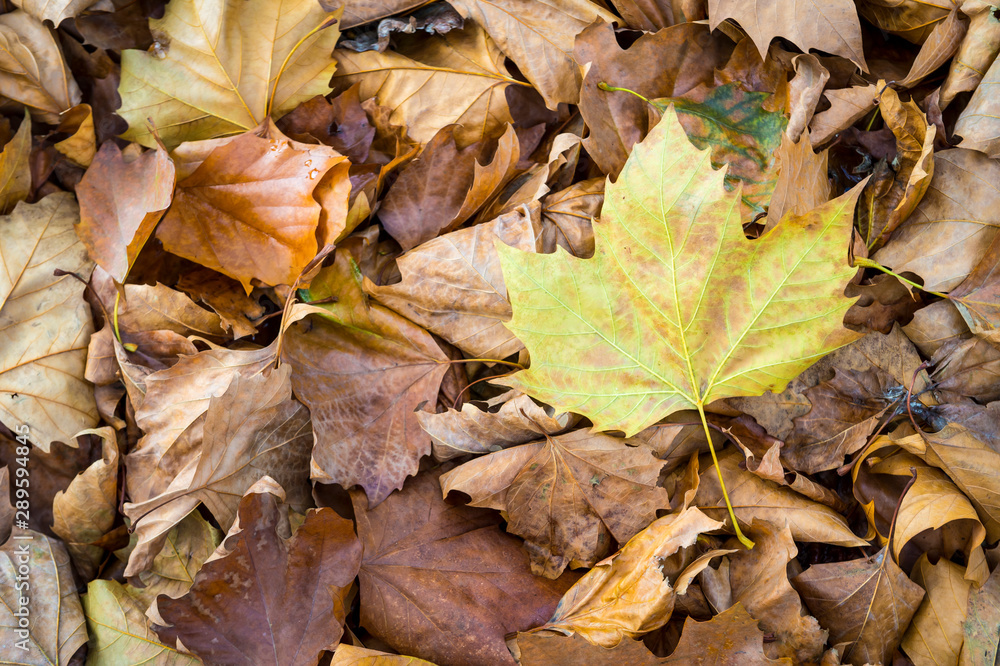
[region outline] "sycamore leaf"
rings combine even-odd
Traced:
[[[179,0],[169,3],[162,19],[150,19],[150,27],[157,40],[149,51],[123,50],[120,90],[123,106],[117,111],[130,125],[123,137],[153,148],[156,143],[146,119],[151,117],[157,132],[168,148],[189,141],[238,133],[258,126],[270,115],[278,118],[310,98],[330,92],[329,79],[337,67],[330,55],[340,35],[337,26],[315,30],[339,18],[343,10],[328,14],[316,0]]]
[[[22,104],[30,110],[35,119],[52,124],[59,124],[61,113],[80,102],[81,92],[66,63],[55,33],[40,21],[21,10],[16,10],[0,16],[0,94]]]
[[[0,158],[0,214],[6,214],[20,201],[25,200],[31,190],[31,174],[29,168],[29,158],[31,150],[31,124],[30,115],[25,113],[23,122],[14,136],[3,148]]]
[[[0,218],[0,255],[6,270],[0,274],[0,349],[4,350],[0,364],[0,420],[13,429],[22,424],[30,424],[32,442],[48,453],[52,440],[75,445],[74,435],[82,429],[96,426],[98,417],[92,389],[84,378],[87,343],[93,329],[89,307],[82,297],[84,286],[71,275],[53,275],[56,268],[87,278],[93,265],[87,257],[85,248],[72,229],[80,212],[71,193],[53,193],[35,204],[20,203],[11,214]]]
[[[607,185],[602,222],[595,225],[597,250],[593,259],[579,260],[567,254],[535,255],[497,244],[514,313],[508,326],[530,351],[533,365],[503,382],[562,410],[587,415],[599,430],[620,429],[630,436],[677,410],[702,407],[715,399],[777,391],[819,358],[858,337],[840,324],[851,301],[842,294],[854,271],[846,261],[857,189],[801,216],[789,216],[758,241],[746,240],[739,221],[739,192],[727,193],[722,186],[726,170],[713,171],[709,152],[692,147],[672,108],[667,109],[661,122],[633,152],[617,181]]]

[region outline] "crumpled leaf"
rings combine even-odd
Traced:
[[[573,184],[561,191],[550,193],[541,200],[542,204],[543,243],[544,251],[548,252],[550,247],[555,251],[555,246],[561,247],[574,256],[581,258],[593,257],[595,244],[592,219],[599,216],[603,205],[605,180],[601,178],[593,178]],[[555,241],[547,241],[546,237],[551,232]]]
[[[503,640],[507,633],[526,630],[548,619],[562,594],[571,584],[565,577],[555,582],[532,575],[520,542],[498,530],[496,513],[462,505],[449,505],[442,500],[436,472],[419,475],[375,508],[368,508],[363,492],[352,491],[351,497],[357,519],[357,531],[365,550],[360,573],[361,626],[402,653],[420,655],[442,666],[514,664]]]
[[[316,306],[310,318],[291,326],[286,335],[281,358],[292,366],[295,395],[310,408],[316,441],[312,456],[312,479],[324,483],[338,483],[346,488],[362,485],[373,507],[384,500],[392,491],[401,487],[406,477],[416,473],[420,457],[430,453],[430,437],[420,427],[414,413],[423,403],[435,404],[441,382],[449,368],[448,359],[430,334],[387,308],[369,301],[362,292],[360,273],[351,255],[338,251],[334,266],[325,269],[312,281],[307,301],[321,300],[335,294],[337,301]]]
[[[183,142],[241,133],[262,124],[269,115],[278,118],[308,99],[330,92],[329,79],[337,67],[330,55],[341,33],[333,21],[341,16],[340,10],[328,14],[318,3],[307,0],[213,0],[206,2],[179,0],[168,5],[163,18],[150,20],[150,29],[158,36],[151,51],[126,50],[122,52],[120,94],[123,102],[118,112],[130,125],[123,137],[151,148],[156,144],[146,119],[151,117],[157,133],[168,149]],[[307,38],[307,33],[324,24],[332,25]]]
[[[471,496],[473,506],[503,510],[508,520],[508,531],[526,539],[525,547],[531,559],[533,573],[551,578],[557,578],[566,567],[592,566],[611,552],[612,542],[625,543],[655,519],[657,509],[670,509],[670,500],[666,491],[656,485],[664,461],[658,459],[648,447],[609,436],[580,430],[496,452],[466,463],[442,475],[441,484],[445,496],[454,489]]]
[[[461,411],[451,409],[442,413],[417,412],[417,419],[421,426],[432,438],[434,457],[442,462],[457,457],[470,454],[480,455],[538,439],[539,435],[553,435],[569,427],[574,421],[572,415],[565,413],[556,415],[551,407],[540,406],[527,395],[512,390],[481,403],[473,401],[463,404]]]
[[[787,522],[795,541],[837,544],[844,546],[865,546],[867,542],[853,534],[843,517],[827,506],[806,498],[789,488],[777,485],[740,467],[745,458],[736,448],[729,448],[718,453],[718,469],[722,476],[734,511],[744,530],[749,529],[755,519],[780,524]],[[723,521],[726,526],[729,520],[718,477],[711,463],[711,459],[706,457],[700,465],[702,469],[694,505],[709,516]]]
[[[270,124],[215,146],[191,174],[179,180],[172,204],[156,231],[166,250],[241,281],[248,294],[254,278],[267,285],[292,284],[326,240],[317,238],[322,206],[313,196],[327,173],[347,160],[330,147],[293,143]],[[347,181],[347,171],[340,169],[336,178]]]
[[[17,203],[27,198],[31,188],[31,174],[29,168],[29,157],[31,149],[31,124],[30,115],[26,112],[22,123],[13,137],[3,148],[0,158],[0,214],[8,214]]]
[[[739,23],[756,45],[762,57],[766,58],[770,42],[776,37],[784,37],[807,53],[814,49],[841,56],[857,64],[862,70],[867,71],[861,40],[861,26],[854,3],[847,0],[838,0],[821,4],[813,3],[724,0],[708,0],[709,25],[713,30],[725,20],[732,19]]]
[[[84,285],[70,275],[53,276],[53,270],[59,269],[88,278],[93,265],[73,230],[80,209],[70,193],[54,193],[34,204],[19,203],[11,214],[0,218],[0,254],[6,269],[0,277],[0,346],[4,351],[0,365],[0,419],[11,429],[30,423],[30,440],[47,453],[53,440],[73,445],[76,432],[97,425],[98,415],[92,389],[84,378],[87,344],[93,330],[89,308],[82,298]]]
[[[541,3],[528,0],[455,0],[453,6],[463,17],[483,26],[507,57],[514,61],[522,73],[541,95],[549,109],[556,109],[559,103],[576,104],[579,100],[579,91],[582,77],[579,66],[573,57],[574,41],[579,33],[596,21],[613,22],[618,18],[590,0],[551,0]]]
[[[709,518],[696,508],[685,507],[678,513],[665,516],[656,520],[625,544],[619,552],[599,563],[582,577],[563,597],[551,618],[532,632],[557,632],[565,635],[578,634],[593,644],[612,649],[622,641],[656,629],[666,624],[674,608],[675,595],[684,593],[692,579],[709,564],[711,558],[731,551],[712,551],[694,561],[670,582],[662,571],[663,561],[681,549],[693,545],[699,534],[719,528],[722,524]]]
[[[476,358],[503,359],[523,348],[519,340],[502,325],[512,314],[497,252],[494,246],[494,239],[527,252],[536,252],[536,224],[527,210],[520,209],[499,217],[493,222],[458,230],[431,240],[398,258],[397,264],[403,277],[402,283],[380,286],[365,278],[364,288],[374,299],[434,333]]]
[[[907,220],[896,230],[891,241],[874,255],[874,260],[898,273],[909,271],[921,276],[925,289],[937,291],[948,291],[959,285],[971,272],[984,255],[997,233],[998,227],[992,224],[1000,197],[1000,164],[975,151],[956,148],[934,154],[935,172],[933,180],[921,202]]]
[[[963,578],[963,567],[942,558],[933,566],[925,554],[918,561],[911,575],[916,583],[927,591],[902,641],[901,647],[916,666],[933,666],[946,663],[958,663],[964,640],[963,627],[972,583]]]
[[[395,125],[405,125],[409,137],[423,144],[429,142],[442,127],[451,124],[461,125],[454,135],[460,149],[497,133],[500,127],[512,121],[505,97],[505,89],[511,85],[526,85],[510,77],[503,63],[503,55],[484,30],[471,21],[462,29],[421,40],[420,45],[403,53],[370,51],[361,53],[338,49],[335,54],[339,69],[330,82],[338,93],[359,82],[361,99],[376,98],[379,104],[391,109],[390,122]]]
[[[935,391],[943,397],[966,396],[986,403],[1000,399],[1000,384],[996,381],[1000,371],[1000,346],[977,336],[966,339],[957,338],[949,341],[940,347],[931,360],[937,366],[935,372]]]
[[[844,562],[815,564],[791,580],[792,584],[800,593],[809,610],[830,633],[829,643],[839,649],[846,663],[891,663],[891,657],[924,596],[924,590],[904,575],[886,548],[872,557]]]
[[[238,520],[212,558],[202,566],[191,589],[179,600],[162,596],[156,601],[159,614],[170,626],[154,625],[157,634],[169,644],[179,642],[209,663],[296,665],[315,665],[322,650],[339,640],[347,610],[345,604],[361,560],[362,549],[350,522],[328,508],[310,510],[291,538],[287,510],[280,488],[265,476],[266,483],[257,485],[239,501]]]
[[[175,183],[174,165],[167,153],[160,147],[128,160],[112,140],[103,145],[77,187],[76,192],[80,202],[81,218],[76,230],[92,258],[118,282],[123,283],[128,272],[158,222],[171,202]]]
[[[183,666],[201,664],[201,660],[192,655],[184,653],[162,643],[153,631],[140,603],[124,591],[122,584],[112,580],[93,580],[88,584],[87,593],[81,597],[90,637],[88,664],[114,663],[145,664],[152,666]]]
[[[633,154],[617,181],[607,186],[602,222],[596,225],[597,249],[594,259],[578,260],[566,254],[532,255],[498,245],[514,316],[508,328],[520,338],[534,359],[530,368],[501,381],[564,411],[582,413],[599,429],[621,428],[629,436],[678,409],[701,407],[715,399],[778,390],[818,358],[857,337],[840,325],[849,303],[842,290],[854,272],[844,258],[857,189],[801,217],[788,217],[764,238],[751,242],[743,236],[736,193],[729,194],[721,187],[725,172],[711,170],[708,152],[691,147],[673,111],[668,109],[662,121]],[[717,329],[693,324],[721,319],[727,322],[728,336],[717,335]]]
[[[38,20],[22,10],[15,10],[0,16],[0,94],[28,108],[36,120],[46,123],[59,125],[60,113],[78,104],[81,98],[81,92],[66,63],[62,51],[53,31]]]
[[[5,637],[0,646],[0,661],[16,664],[66,664],[88,639],[85,621],[73,578],[72,567],[68,554],[60,541],[34,531],[16,529],[11,538],[0,547],[0,629]],[[19,588],[19,565],[29,567],[29,589]],[[19,619],[22,615],[29,618],[28,629],[19,626]]]

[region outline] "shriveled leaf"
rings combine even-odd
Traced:
[[[779,390],[818,358],[857,337],[840,325],[849,303],[842,290],[855,271],[844,260],[857,189],[801,217],[789,217],[759,241],[746,240],[740,224],[737,194],[723,191],[724,171],[713,171],[707,153],[691,146],[672,109],[668,109],[659,125],[635,151],[617,181],[607,186],[602,222],[596,225],[597,249],[594,259],[578,260],[566,254],[532,255],[498,245],[515,317],[508,326],[524,343],[533,359],[531,368],[502,381],[562,410],[582,413],[600,429],[618,428],[631,435],[678,409],[702,407],[714,399]],[[697,322],[725,320],[727,336]]]
[[[153,631],[140,603],[125,592],[123,586],[116,581],[106,580],[94,580],[89,583],[87,594],[82,596],[83,608],[90,636],[90,641],[87,664],[95,665],[112,663],[131,664],[148,664],[152,666],[182,666],[201,664],[201,660],[162,643]]]
[[[762,57],[766,57],[771,40],[779,36],[787,39],[807,53],[813,49],[841,56],[853,62],[867,72],[861,41],[861,26],[854,3],[844,0],[824,3],[772,2],[761,0],[708,0],[709,25],[713,30],[725,20],[732,19],[739,23],[756,45]]]
[[[464,492],[472,498],[472,505],[505,511],[508,518],[508,531],[526,538],[525,547],[532,561],[532,572],[551,578],[557,578],[567,566],[592,566],[611,552],[612,542],[624,543],[653,521],[658,509],[669,509],[670,501],[666,491],[656,485],[663,463],[645,446],[604,435],[578,431],[503,450],[466,463],[441,476],[444,495],[453,490]]]
[[[430,438],[420,427],[414,413],[423,403],[435,404],[441,382],[449,367],[447,358],[430,334],[387,308],[368,301],[361,289],[360,273],[350,254],[337,252],[335,265],[322,271],[311,283],[308,300],[322,300],[336,295],[336,302],[320,304],[309,318],[292,326],[287,333],[281,357],[294,368],[292,381],[296,396],[310,408],[316,440],[312,456],[312,478],[321,482],[363,487],[374,507],[394,490],[402,487],[405,478],[416,473],[419,458],[430,453]]]
[[[914,581],[926,589],[926,594],[901,644],[903,649],[916,666],[932,666],[945,663],[958,663],[964,640],[963,627],[972,584],[963,578],[964,568],[943,558],[932,566],[925,554],[918,561],[912,574]]]
[[[419,46],[404,53],[371,51],[360,53],[344,50],[336,51],[338,69],[331,82],[335,90],[342,91],[359,82],[361,99],[376,98],[379,104],[391,108],[391,124],[406,125],[409,137],[421,143],[428,143],[436,132],[446,125],[457,124],[462,127],[454,135],[460,147],[464,147],[496,133],[504,124],[512,122],[504,93],[507,86],[519,84],[507,71],[503,63],[503,55],[484,30],[469,21],[463,29],[422,40]]]
[[[240,500],[238,524],[231,529],[216,555],[200,569],[191,589],[181,598],[158,597],[157,606],[161,618],[169,623],[169,627],[154,626],[159,636],[171,645],[177,641],[209,663],[296,665],[315,665],[322,650],[340,639],[347,610],[345,603],[361,560],[361,545],[354,533],[353,525],[328,507],[310,511],[291,539],[286,506],[281,503],[281,496],[255,489]]]
[[[619,552],[600,563],[583,576],[563,597],[551,618],[535,631],[552,631],[568,635],[577,633],[593,644],[612,649],[622,641],[656,629],[666,624],[674,608],[675,595],[683,592],[690,579],[709,564],[709,558],[700,558],[672,581],[668,580],[661,569],[663,560],[695,542],[699,534],[719,528],[721,524],[709,518],[696,508],[685,508],[679,513],[659,518],[625,544]],[[712,552],[722,554],[729,551]]]
[[[470,19],[483,26],[507,57],[514,61],[525,76],[539,92],[550,109],[556,109],[559,103],[576,104],[579,100],[579,90],[582,78],[578,64],[573,58],[574,40],[579,33],[596,21],[613,22],[618,18],[590,0],[550,0],[546,2],[536,2],[529,0],[456,0],[454,6],[466,19]]]
[[[26,112],[22,123],[13,137],[3,148],[0,158],[0,214],[5,214],[10,212],[18,202],[23,201],[29,193],[31,188],[31,174],[29,170],[29,157],[31,149],[31,124],[30,115]]]
[[[842,657],[848,663],[889,663],[893,654],[924,596],[924,589],[909,580],[894,561],[887,549],[882,549],[873,557],[849,561],[814,565],[791,580],[810,611],[830,633],[829,644],[842,647]]]
[[[11,429],[30,423],[30,440],[47,453],[53,440],[73,445],[76,432],[97,425],[98,416],[92,389],[84,378],[87,344],[93,330],[89,307],[82,298],[84,285],[70,275],[54,276],[53,271],[60,269],[87,278],[93,266],[73,229],[80,211],[70,193],[54,193],[34,204],[20,203],[11,214],[0,218],[0,256],[6,269],[0,277],[0,346],[4,351],[0,365],[0,419]]]
[[[0,661],[15,664],[66,664],[88,639],[84,616],[73,578],[72,567],[68,554],[60,541],[34,531],[16,529],[11,538],[0,547],[0,626],[4,639],[0,646]],[[28,567],[30,589],[22,587],[24,579],[17,571],[24,566]],[[28,617],[28,628],[18,624],[21,617]]]
[[[365,549],[360,573],[362,626],[400,652],[420,656],[443,666],[514,664],[503,640],[507,633],[527,630],[549,618],[560,597],[570,584],[567,580],[552,581],[533,576],[519,541],[499,531],[496,513],[443,502],[436,473],[422,474],[374,508],[369,510],[363,492],[351,492],[360,537]]]
[[[234,134],[254,128],[271,116],[278,118],[310,98],[330,92],[329,79],[337,67],[330,54],[340,35],[334,20],[341,16],[340,10],[328,14],[318,3],[307,0],[213,0],[209,2],[181,0],[168,4],[163,18],[150,20],[150,29],[159,36],[151,51],[123,50],[120,92],[122,105],[118,112],[130,125],[123,137],[151,148],[156,145],[146,118],[151,118],[161,139],[169,149],[183,142]],[[308,37],[309,32],[324,24],[333,24]]]
[[[80,201],[81,217],[77,232],[93,259],[119,283],[123,283],[128,272],[156,225],[171,202],[175,183],[174,164],[165,151],[159,147],[128,161],[113,140],[103,145],[75,190]]]
[[[80,102],[81,92],[66,63],[60,46],[53,31],[35,18],[20,9],[0,15],[0,94],[26,107],[35,119],[49,124],[59,124],[59,114]]]

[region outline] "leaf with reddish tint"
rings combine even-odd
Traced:
[[[181,641],[185,647],[209,663],[286,666],[315,664],[321,651],[339,640],[347,610],[345,603],[361,559],[361,546],[350,522],[338,516],[331,508],[311,510],[290,539],[287,507],[281,503],[281,489],[268,479],[269,484],[256,485],[240,502],[238,526],[232,529],[215,555],[222,555],[202,566],[190,590],[177,600],[164,595],[157,598],[157,610],[168,626],[153,626],[160,638],[172,646]]]
[[[374,507],[394,490],[402,487],[405,478],[417,472],[419,458],[430,453],[430,437],[421,429],[414,412],[426,403],[435,405],[439,387],[449,367],[448,359],[429,333],[397,314],[367,298],[362,291],[360,272],[349,253],[338,252],[334,266],[324,269],[312,282],[306,301],[322,301],[312,309],[313,314],[287,329],[281,358],[292,366],[294,394],[310,408],[316,440],[312,456],[312,479],[325,483],[338,483],[347,488],[360,484]],[[333,295],[337,302],[322,302]]]
[[[76,189],[80,203],[81,217],[77,232],[93,259],[119,283],[123,283],[128,272],[164,212],[171,203],[175,182],[175,172],[173,162],[162,147],[158,146],[153,150],[127,160],[114,141],[108,141],[101,148]]]
[[[398,651],[426,659],[442,666],[489,666],[514,663],[503,640],[507,633],[526,630],[548,620],[560,597],[571,583],[566,577],[553,581],[533,576],[519,540],[500,532],[495,513],[461,505],[451,505],[442,500],[436,473],[419,475],[376,507],[369,510],[363,493],[354,490],[351,495],[364,552],[360,573],[362,626]]]

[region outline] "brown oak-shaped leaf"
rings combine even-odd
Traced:
[[[81,218],[76,230],[94,260],[119,283],[123,283],[129,270],[166,209],[171,203],[175,182],[175,172],[173,162],[161,146],[131,159],[126,158],[115,142],[109,141],[103,145],[77,187],[76,192],[80,202]]]
[[[964,640],[963,629],[972,583],[963,578],[964,568],[950,561],[943,559],[932,565],[926,555],[921,555],[911,574],[913,581],[925,589],[926,594],[900,645],[916,666],[934,666],[938,664],[958,664]]]
[[[416,477],[373,509],[368,509],[364,494],[353,490],[351,496],[356,515],[358,534],[365,548],[360,574],[362,626],[400,652],[421,657],[443,666],[514,664],[503,640],[507,633],[526,630],[547,620],[571,582],[565,578],[555,581],[533,576],[519,541],[499,531],[496,513],[466,506],[451,505],[442,500],[437,473],[427,473]]]
[[[422,428],[431,435],[435,459],[442,461],[469,454],[478,455],[493,452],[512,445],[527,443],[544,434],[555,434],[567,428],[574,421],[570,413],[556,415],[551,407],[538,405],[530,396],[512,390],[483,402],[473,401],[465,403],[460,411],[452,409],[442,413],[417,412],[417,418]]]
[[[809,610],[830,633],[829,644],[839,648],[845,663],[889,663],[924,595],[924,590],[908,578],[893,560],[887,549],[883,548],[873,557],[849,561],[814,565],[791,580]]]
[[[864,279],[861,284],[849,284],[844,293],[850,297],[860,296],[844,316],[844,323],[846,327],[865,332],[874,330],[887,335],[896,323],[903,325],[909,324],[917,311],[924,307],[925,303],[918,290],[913,290],[893,276],[879,273],[870,279]],[[918,276],[909,274],[901,277],[912,280]]]
[[[515,210],[488,223],[462,229],[428,241],[399,258],[396,263],[403,278],[400,283],[380,287],[366,278],[363,287],[376,300],[445,339],[473,357],[503,359],[523,349],[523,344],[502,324],[512,316],[498,254],[494,245],[495,239],[525,252],[535,252],[537,231],[530,216],[522,210]]]
[[[339,251],[334,266],[325,269],[312,281],[308,299],[321,301],[335,295],[336,302],[316,305],[307,319],[292,325],[287,331],[281,358],[293,367],[293,386],[296,396],[310,408],[316,440],[312,456],[312,479],[325,483],[338,483],[346,488],[360,484],[374,507],[395,489],[401,488],[406,477],[416,474],[419,458],[430,453],[430,437],[422,429],[413,413],[425,403],[435,404],[439,388],[449,367],[448,359],[429,333],[394,312],[367,299],[361,288],[360,272],[349,254]]]
[[[619,438],[579,430],[496,452],[468,462],[441,476],[443,493],[457,490],[470,495],[473,505],[505,511],[508,517],[508,531],[525,538],[534,573],[551,578],[557,578],[567,566],[592,566],[611,552],[612,538],[619,543],[626,542],[655,519],[657,510],[670,508],[670,500],[666,491],[656,485],[663,464],[646,445],[633,446]]]
[[[612,649],[622,641],[660,628],[669,620],[675,604],[676,595],[683,594],[694,577],[708,566],[713,557],[731,552],[727,550],[711,551],[694,560],[670,581],[664,572],[664,560],[695,542],[700,534],[720,528],[722,524],[713,520],[697,509],[685,507],[679,512],[659,518],[630,540],[617,553],[601,562],[583,576],[563,597],[551,618],[533,631],[580,635],[593,644]]]
[[[260,478],[268,476],[287,489],[287,503],[300,512],[310,505],[309,461],[312,439],[308,412],[302,404],[291,398],[290,368],[283,367],[241,378],[238,373],[221,396],[211,398],[205,417],[200,456],[193,456],[162,493],[142,502],[126,503],[124,510],[139,541],[130,556],[126,575],[133,576],[147,569],[164,542],[169,531],[196,507],[199,502],[204,504],[223,528],[229,528],[235,519],[239,499]]]
[[[316,664],[321,651],[339,640],[347,610],[345,603],[361,560],[361,545],[354,533],[353,525],[330,509],[311,510],[290,539],[287,507],[281,504],[280,486],[259,484],[240,500],[238,521],[212,559],[201,567],[190,590],[177,600],[163,595],[156,600],[160,617],[171,626],[154,626],[160,638],[173,645],[180,640],[186,648],[209,663],[287,666]]]
[[[292,284],[318,250],[317,237],[321,206],[313,197],[313,191],[327,172],[345,159],[326,146],[314,146],[307,151],[295,146],[272,125],[257,129],[219,143],[191,174],[178,182],[173,203],[157,229],[157,235],[168,251],[239,280],[249,294],[253,278],[269,285]]]

